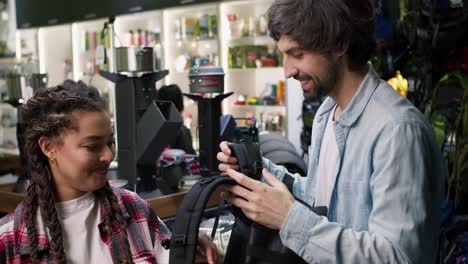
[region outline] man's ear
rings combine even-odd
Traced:
[[[55,158],[56,149],[57,145],[55,141],[47,137],[40,137],[38,141],[38,144],[44,154],[45,155],[49,158],[47,159]]]
[[[334,59],[338,59],[344,56],[344,54],[345,56],[348,49],[347,47],[339,50],[337,50],[333,52],[333,56],[336,58]]]

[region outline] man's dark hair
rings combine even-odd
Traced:
[[[374,7],[370,0],[276,0],[268,11],[268,27],[272,38],[277,41],[283,36],[287,36],[291,38],[305,49],[311,51],[327,54],[336,51],[347,49],[346,53],[348,56],[350,70],[359,70],[370,59],[375,48],[375,39],[374,34],[375,30]]]
[[[171,85],[163,86],[158,90],[157,96],[158,100],[165,101],[170,101],[174,103],[174,104],[180,113],[184,110],[183,97],[182,93],[178,85],[172,84]]]

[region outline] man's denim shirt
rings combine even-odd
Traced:
[[[443,200],[444,186],[447,172],[432,129],[424,117],[408,100],[397,93],[384,81],[380,79],[371,66],[361,86],[349,104],[336,121],[334,128],[338,147],[340,160],[333,175],[333,184],[330,188],[328,217],[320,217],[303,205],[295,201],[280,232],[282,242],[310,263],[434,263],[437,247],[437,239],[439,227],[439,209]],[[292,175],[295,179],[293,190],[295,195],[313,206],[315,197],[316,175],[321,143],[329,114],[336,104],[331,98],[327,98],[318,111],[313,124],[311,145],[309,149],[309,168],[307,177]],[[286,172],[284,167],[278,166],[264,158],[264,166],[281,180]]]

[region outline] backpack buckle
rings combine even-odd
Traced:
[[[175,246],[182,246],[186,245],[186,236],[184,235],[174,235],[173,238],[172,242],[171,240],[171,245],[173,244]]]

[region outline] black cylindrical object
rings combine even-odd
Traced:
[[[220,131],[221,103],[223,100],[232,94],[232,92],[227,94],[221,94],[213,98],[204,98],[203,96],[188,94],[183,94],[198,103],[198,113],[199,141],[200,145],[199,149],[200,163],[200,174],[203,176],[211,176],[219,174],[218,166],[219,162],[217,160],[216,155],[220,150],[219,145],[221,140]]]
[[[48,83],[48,76],[47,74],[33,73],[31,76],[30,80],[31,86],[33,89],[33,91],[35,91],[42,88],[46,88]]]
[[[200,162],[200,174],[203,176],[210,176],[219,174],[218,166],[219,162],[217,161],[216,154],[220,151],[219,146],[221,140],[220,131],[220,119],[222,114],[221,107],[221,102],[233,93],[223,94],[224,90],[224,70],[220,67],[192,67],[189,72],[190,93],[219,93],[221,94],[213,98],[206,98],[202,96],[190,94],[183,94],[198,103],[198,114],[199,140],[200,146],[199,150]]]

